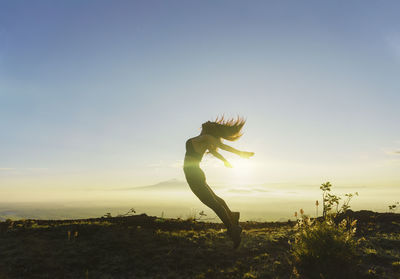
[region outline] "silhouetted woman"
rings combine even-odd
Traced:
[[[217,158],[223,161],[226,167],[232,167],[230,163],[219,153],[217,152],[218,148],[234,153],[244,158],[249,158],[255,154],[251,152],[240,151],[223,143],[223,139],[234,141],[238,139],[242,136],[241,130],[246,121],[241,118],[224,120],[222,117],[213,122],[209,121],[202,124],[202,129],[200,135],[192,138],[186,141],[186,151],[183,168],[188,183],[192,191],[202,202],[213,210],[225,225],[228,231],[228,235],[233,239],[235,249],[239,246],[241,239],[241,233],[242,229],[239,225],[238,221],[240,216],[240,212],[232,212],[223,199],[216,195],[206,182],[205,176],[199,165],[205,152],[208,151]]]

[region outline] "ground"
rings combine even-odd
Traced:
[[[232,243],[227,236],[222,224],[188,220],[157,218],[143,214],[125,217],[54,221],[50,220],[25,220],[0,222],[0,279],[11,278],[170,278],[296,278],[291,248],[295,232],[295,222],[242,222],[243,238],[241,245],[237,250],[232,250]],[[360,278],[400,278],[400,214],[376,213],[369,211],[349,212],[348,216],[358,220],[356,237],[360,244],[358,251],[360,261],[356,267]]]

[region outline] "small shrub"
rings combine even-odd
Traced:
[[[136,214],[136,210],[133,208],[129,209],[126,213],[122,214],[118,214],[117,217],[121,217],[132,216],[135,214]]]
[[[108,213],[105,214],[101,217],[104,218],[112,218],[112,214],[108,212]]]
[[[298,230],[292,248],[292,254],[294,257],[295,268],[300,275],[305,278],[347,278],[351,275],[355,265],[357,265],[356,246],[357,244],[353,236],[355,232],[355,221],[350,223],[345,219],[338,225],[330,218],[320,221],[311,221],[308,217],[304,216],[298,223]]]
[[[333,278],[354,278],[357,269],[358,259],[356,252],[357,248],[357,242],[354,237],[356,229],[356,220],[344,219],[338,224],[334,221],[337,214],[345,212],[350,207],[349,203],[352,197],[357,194],[347,194],[343,205],[339,210],[339,202],[340,198],[330,193],[331,184],[327,182],[320,187],[323,192],[323,217],[320,219],[312,219],[305,215],[303,210],[300,210],[301,217],[297,219],[295,239],[292,245],[293,266],[294,265],[293,273],[299,277],[311,279],[316,278],[326,279]],[[332,210],[336,204],[336,213]]]
[[[387,206],[389,207],[389,211],[393,213],[400,207],[400,203],[399,202],[395,202],[394,204]]]
[[[215,219],[213,218],[204,218],[208,215],[203,211],[197,212],[196,210],[192,210],[189,215],[188,214],[186,220],[195,222],[194,221],[204,220]],[[197,216],[198,214],[198,218]]]

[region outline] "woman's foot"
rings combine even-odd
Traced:
[[[230,237],[232,238],[233,242],[233,248],[236,249],[238,248],[241,242],[241,236],[242,228],[240,226],[236,225],[235,225],[231,228],[230,233]]]
[[[232,212],[231,216],[233,224],[235,225],[239,225],[240,212]]]

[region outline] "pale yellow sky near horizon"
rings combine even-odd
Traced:
[[[247,160],[228,155],[226,156],[235,168],[231,169],[224,167],[222,163],[208,155],[205,158],[202,167],[206,174],[207,180],[211,187],[253,187],[258,185],[269,186],[279,185],[295,189],[297,187],[312,186],[316,187],[326,181],[331,181],[335,187],[347,187],[350,192],[352,188],[364,186],[368,189],[386,189],[390,192],[391,187],[400,187],[400,181],[397,172],[400,166],[400,160],[399,156],[388,154],[377,161],[361,161],[357,164],[353,161],[341,164],[329,164],[322,165],[312,164],[306,165],[296,161],[288,162],[270,159],[270,161],[262,162],[257,156]],[[34,200],[49,201],[61,199],[70,200],[86,198],[91,199],[90,191],[101,191],[150,185],[172,179],[185,180],[181,167],[183,162],[177,161],[168,163],[160,162],[139,170],[122,169],[118,170],[70,172],[59,172],[48,169],[38,169],[20,170],[4,169],[0,170],[3,174],[7,172],[7,176],[2,175],[0,187],[1,194],[0,201],[25,201]]]

